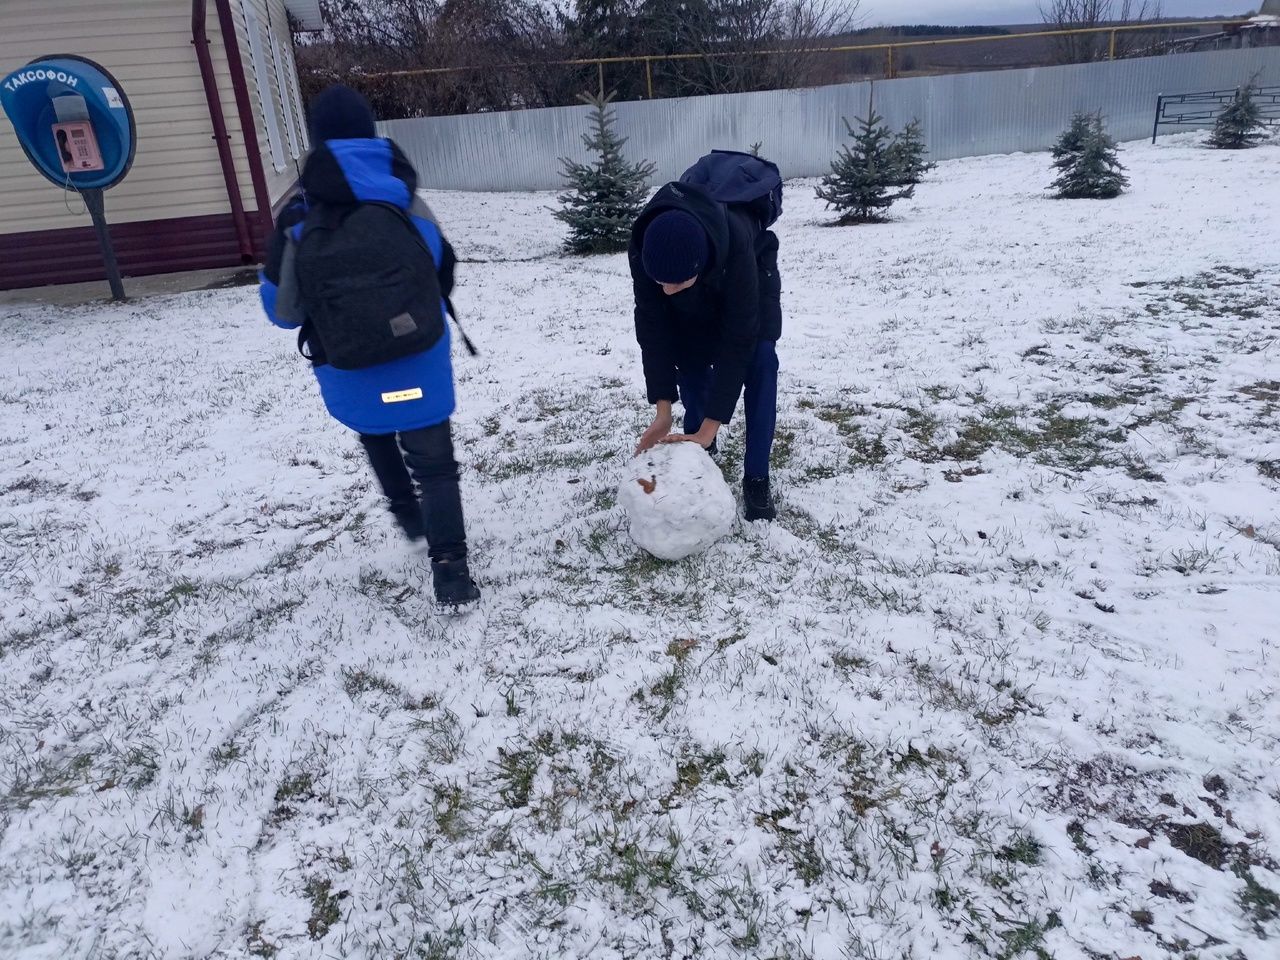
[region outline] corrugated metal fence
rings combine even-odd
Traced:
[[[656,161],[655,183],[673,179],[698,156],[715,147],[742,149],[761,141],[763,154],[776,161],[787,178],[824,174],[846,135],[842,118],[864,115],[870,103],[897,129],[916,117],[921,121],[931,157],[938,159],[1048,149],[1076,110],[1102,110],[1112,136],[1124,141],[1150,136],[1157,95],[1234,87],[1250,82],[1280,84],[1280,48],[1256,48],[1066,66],[868,82],[808,89],[623,103],[617,105],[619,131],[630,139],[625,149],[628,158]],[[580,137],[587,129],[588,107],[572,107],[489,114],[396,120],[381,124],[384,134],[398,140],[420,172],[423,187],[479,191],[556,189],[563,183],[559,158],[587,159]]]

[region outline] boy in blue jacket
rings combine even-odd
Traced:
[[[394,519],[410,541],[427,541],[437,602],[450,607],[474,602],[481,596],[468,568],[466,536],[450,420],[455,408],[450,338],[441,303],[439,339],[419,352],[354,369],[328,360],[313,317],[309,319],[307,285],[299,281],[299,246],[310,210],[351,211],[364,204],[403,211],[429,251],[445,304],[453,286],[454,253],[424,204],[416,197],[417,173],[393,141],[377,138],[372,110],[365,98],[350,88],[334,85],[317,96],[309,113],[313,147],[301,175],[302,194],[281,213],[261,280],[262,299],[268,318],[279,327],[300,328],[299,347],[311,361],[327,409],[336,420],[358,433]],[[359,284],[369,280],[353,275],[354,296],[359,297]],[[325,284],[343,284],[342,275],[324,278]],[[414,323],[406,314],[390,323]],[[388,234],[388,245],[404,238]]]

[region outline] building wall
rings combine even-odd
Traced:
[[[293,51],[284,0],[231,0],[249,92],[253,103],[259,150],[272,206],[276,205],[292,188],[297,181],[308,144],[304,114],[299,100]]]
[[[211,131],[208,110],[191,40],[190,3],[182,0],[6,0],[0,7],[0,72],[7,72],[36,57],[57,53],[74,53],[97,61],[115,76],[134,107],[138,139],[134,167],[124,181],[106,194],[110,223],[227,213],[230,209]],[[55,188],[30,166],[9,123],[0,121],[0,235],[89,225],[80,199]],[[252,207],[252,189],[243,139],[233,110],[227,109],[227,122],[248,205]],[[223,49],[216,39],[216,19],[212,18],[213,56],[226,105],[234,102]]]
[[[859,83],[807,89],[616,104],[618,130],[629,139],[623,151],[629,158],[655,161],[657,182],[675,178],[699,156],[713,148],[747,149],[756,141],[788,178],[823,175],[847,137],[842,118],[864,116],[871,104],[896,129],[918,118],[933,159],[1048,149],[1077,110],[1102,110],[1111,134],[1122,140],[1151,136],[1157,95],[1236,87],[1255,78],[1258,84],[1280,84],[1280,47],[1199,53],[1101,63]],[[398,141],[418,169],[423,187],[460,190],[547,190],[563,186],[560,157],[588,160],[581,138],[588,130],[588,107],[570,107],[506,113],[396,120],[381,124],[382,133]]]

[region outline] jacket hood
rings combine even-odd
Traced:
[[[709,270],[722,270],[728,259],[730,246],[730,232],[725,206],[713,199],[700,188],[686,183],[674,182],[667,184],[658,191],[638,218],[633,229],[631,244],[631,256],[639,257],[642,249],[645,230],[655,217],[668,210],[679,210],[694,216],[701,224],[709,237],[712,253],[712,261]]]
[[[303,190],[309,200],[332,204],[350,204],[358,202],[391,203],[407,211],[412,204],[417,186],[416,172],[395,143],[384,138],[325,140],[314,148],[305,162],[300,181]]]

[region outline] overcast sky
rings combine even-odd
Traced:
[[[1037,0],[976,0],[972,3],[961,0],[862,0],[860,12],[865,18],[865,25],[870,26],[886,24],[933,23],[952,25],[1016,23],[1034,23],[1040,21]],[[1165,16],[1213,16],[1239,13],[1250,8],[1250,0],[1237,3],[1230,0],[1164,0]]]

